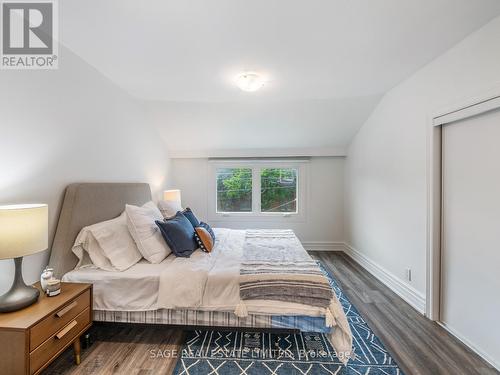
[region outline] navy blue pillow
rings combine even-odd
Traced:
[[[194,234],[194,228],[188,219],[180,212],[178,212],[173,218],[162,221],[155,221],[160,230],[163,237],[175,256],[180,257],[189,257],[198,247]]]
[[[215,245],[215,234],[213,230],[208,224],[204,222],[200,222],[199,225],[201,227],[202,227],[208,231],[214,242]]]
[[[194,214],[194,213],[188,206],[186,209],[182,211],[182,214],[189,220],[193,227],[194,228],[200,225],[200,223],[199,221]]]

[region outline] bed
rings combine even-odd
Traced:
[[[125,204],[142,205],[152,199],[149,185],[138,183],[80,183],[67,186],[51,253],[50,265],[63,281],[92,283],[94,292],[94,321],[110,322],[158,324],[182,326],[267,329],[326,333],[341,359],[348,360],[352,344],[351,332],[339,303],[332,317],[328,309],[308,304],[255,298],[243,301],[239,295],[243,293],[241,275],[243,254],[251,253],[251,249],[243,251],[244,247],[253,242],[256,247],[274,246],[283,252],[298,255],[290,264],[308,263],[312,261],[292,231],[247,231],[216,228],[216,243],[211,255],[198,251],[189,258],[177,258],[172,254],[156,265],[143,260],[126,270],[119,272],[104,271],[91,266],[75,269],[78,260],[71,250],[76,237],[83,227],[114,218],[121,214]],[[271,259],[266,262],[266,267],[274,267]]]

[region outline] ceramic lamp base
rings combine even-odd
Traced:
[[[13,284],[9,291],[0,297],[0,312],[9,312],[19,310],[28,306],[34,303],[38,300],[40,294],[39,290],[31,286],[26,285],[22,276],[22,257],[14,258],[15,266],[15,275]]]

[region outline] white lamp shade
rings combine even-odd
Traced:
[[[0,206],[0,259],[8,259],[25,256],[45,250],[48,246],[48,206],[44,204],[29,204],[25,205],[16,205]]]
[[[179,203],[177,204],[181,205],[181,191],[177,189],[173,189],[175,190],[168,190],[164,191],[163,197],[165,201],[174,202]]]

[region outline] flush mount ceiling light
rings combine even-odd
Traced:
[[[255,72],[244,72],[237,76],[236,82],[239,88],[244,91],[249,92],[254,92],[263,87],[266,82],[263,76]]]

